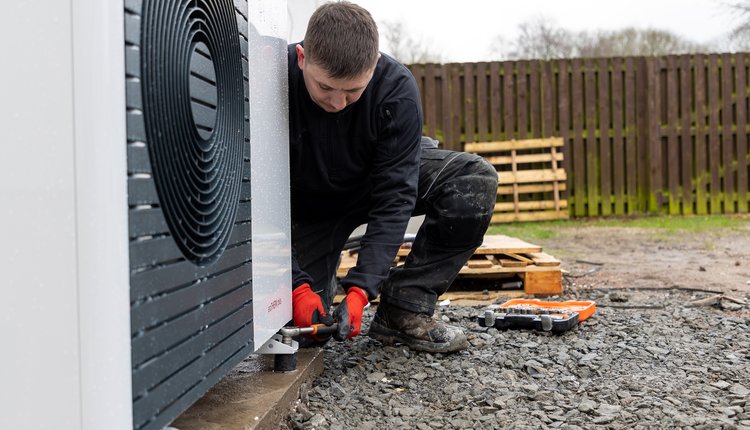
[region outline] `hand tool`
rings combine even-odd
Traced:
[[[327,335],[334,334],[338,328],[338,323],[331,324],[333,325],[315,324],[309,327],[284,327],[279,330],[281,337],[281,343],[291,346],[293,338],[303,335]],[[296,352],[289,354],[274,354],[274,371],[291,371],[296,370],[297,364],[297,356]]]
[[[495,309],[488,309],[477,319],[480,326],[485,327],[494,327],[498,329],[530,329],[562,333],[572,328],[592,315],[595,311],[595,303],[591,301],[574,301],[556,302],[542,301],[534,299],[514,299],[506,302]]]

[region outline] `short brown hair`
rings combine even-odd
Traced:
[[[323,69],[333,78],[343,79],[358,77],[375,66],[378,56],[378,43],[379,39],[377,26],[369,12],[360,6],[346,1],[339,1],[324,4],[315,11],[309,21],[304,40],[304,45],[306,60],[310,61]]]

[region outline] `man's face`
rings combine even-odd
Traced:
[[[342,79],[330,77],[326,71],[312,62],[306,60],[304,53],[304,49],[301,45],[297,45],[298,65],[303,72],[304,81],[308,92],[315,103],[327,112],[332,113],[338,112],[359,99],[370,81],[374,72],[374,68],[355,78],[348,78]]]

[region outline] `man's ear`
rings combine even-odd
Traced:
[[[302,70],[304,70],[305,62],[305,58],[304,49],[301,44],[297,44],[295,48],[296,48],[298,63],[298,67]]]

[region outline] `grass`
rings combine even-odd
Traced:
[[[586,227],[609,228],[630,228],[655,229],[655,234],[696,233],[724,230],[740,230],[750,226],[750,217],[746,215],[713,215],[711,216],[666,216],[616,217],[521,223],[494,225],[489,228],[488,234],[502,234],[515,237],[521,237],[525,240],[546,239],[557,237],[565,229]]]

